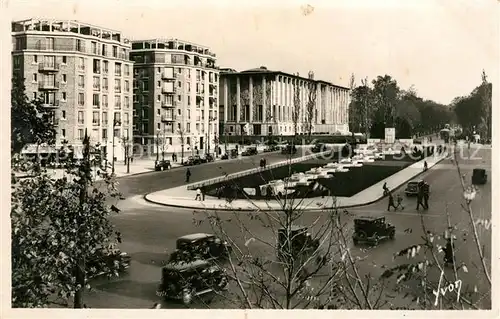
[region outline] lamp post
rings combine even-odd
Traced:
[[[165,127],[164,125],[163,132],[162,149],[162,159],[164,162],[165,158],[165,148],[166,142],[165,131]]]
[[[115,172],[115,135],[115,127],[119,125],[121,125],[121,121],[115,119],[113,122],[113,131],[112,148],[112,174],[116,173]]]
[[[211,127],[211,123],[217,119],[214,117],[209,117],[208,120],[208,128],[207,145],[207,153],[210,154],[210,135]]]
[[[159,161],[159,139],[160,129],[157,130],[156,143],[156,163],[160,162]]]

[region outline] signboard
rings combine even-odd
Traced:
[[[385,128],[385,143],[389,144],[393,144],[395,141],[395,128]]]

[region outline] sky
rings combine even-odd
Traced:
[[[77,20],[121,31],[125,37],[132,39],[177,38],[208,46],[217,56],[218,66],[242,70],[263,66],[269,69],[305,75],[312,69],[316,78],[347,87],[352,73],[358,85],[365,78],[371,79],[387,74],[395,78],[403,90],[413,86],[421,97],[447,104],[455,97],[469,94],[481,81],[481,73],[484,68],[492,83],[497,83],[499,67],[499,2],[492,0],[452,0],[448,1],[412,0],[332,0],[328,1],[260,0],[247,1],[145,0],[54,1],[50,0],[11,0],[7,6],[12,20],[34,17]]]

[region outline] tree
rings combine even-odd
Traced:
[[[185,141],[186,133],[182,126],[178,131],[179,136],[179,140],[181,144],[181,163],[183,163],[184,155],[184,148],[186,140]]]
[[[375,108],[374,121],[376,122],[383,123],[385,127],[393,127],[395,123],[395,107],[397,103],[398,95],[400,90],[398,85],[396,81],[392,77],[388,75],[379,76],[374,80],[372,81],[373,87],[373,105]]]
[[[19,154],[24,147],[28,144],[34,143],[38,145],[45,143],[51,145],[55,143],[56,132],[53,124],[54,114],[47,109],[43,107],[43,101],[40,99],[30,102],[25,93],[24,79],[20,77],[17,73],[14,73],[12,80],[11,99],[11,154]]]
[[[120,240],[120,233],[114,231],[108,218],[111,214],[119,212],[118,208],[106,204],[106,199],[118,197],[115,181],[100,169],[98,173],[103,177],[104,183],[94,183],[91,170],[92,164],[90,157],[91,148],[88,135],[84,140],[84,157],[81,163],[74,162],[68,163],[67,176],[59,179],[53,179],[39,167],[35,170],[35,177],[21,180],[12,177],[11,225],[12,229],[12,303],[14,307],[45,307],[57,296],[66,300],[73,296],[75,309],[83,307],[83,294],[85,287],[89,288],[87,279],[101,272],[117,275],[117,265],[109,264],[104,260],[96,258],[96,252],[101,249],[105,255],[114,250]]]
[[[316,111],[316,107],[317,89],[317,84],[314,80],[314,74],[311,70],[309,73],[309,81],[307,85],[308,89],[308,94],[305,113],[306,121],[306,125],[307,133],[310,140],[313,128],[313,123],[317,116]]]
[[[364,132],[367,137],[371,126],[371,122],[370,105],[372,105],[372,91],[368,84],[368,79],[361,79],[361,86],[356,86],[354,79],[354,73],[351,78],[351,101],[349,107],[349,118],[350,124],[349,124],[351,131],[356,129],[360,132]]]
[[[294,140],[296,136],[297,136],[299,123],[301,114],[301,104],[300,91],[300,87],[298,83],[298,80],[294,79],[293,90],[293,100],[292,119],[294,136]],[[299,76],[298,72],[296,76]]]
[[[492,127],[491,129],[492,117],[492,84],[488,82],[486,74],[483,69],[482,76],[481,93],[483,104],[484,115],[483,118],[483,124],[485,128],[485,136],[487,139],[491,139]]]

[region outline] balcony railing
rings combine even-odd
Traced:
[[[162,87],[161,92],[165,94],[173,94],[175,93],[175,89],[171,89],[164,87]]]
[[[60,65],[57,63],[39,63],[38,65],[40,73],[41,72],[56,72],[60,70]]]
[[[100,84],[93,84],[93,87],[94,91],[100,91],[100,86],[101,88]]]
[[[44,108],[55,108],[59,107],[59,101],[57,100],[53,101],[44,102],[42,105]]]
[[[59,82],[55,82],[56,81],[52,82],[40,82],[39,85],[39,90],[55,90],[59,89]]]
[[[168,75],[167,72],[162,72],[161,77],[161,78],[165,80],[172,79],[176,78],[175,74],[178,74],[176,73],[172,73],[172,75]]]
[[[166,108],[174,108],[174,104],[170,102],[164,101],[161,102],[161,107]]]
[[[167,114],[169,115],[162,115],[161,117],[161,121],[164,122],[171,122],[176,120],[176,115],[172,114]]]
[[[92,122],[93,126],[99,126],[100,124],[100,122],[98,121],[94,121]]]

